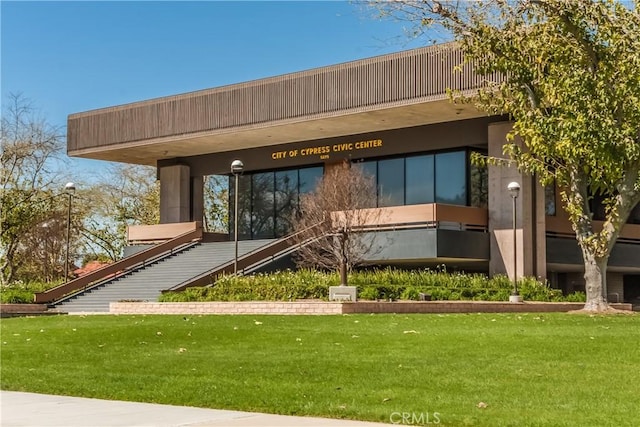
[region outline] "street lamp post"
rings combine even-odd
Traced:
[[[65,277],[64,275],[65,282],[69,277],[69,264],[70,242],[71,216],[72,206],[72,199],[76,188],[74,182],[68,182],[65,186],[65,191],[68,196],[68,213],[67,220],[66,241],[65,264]]]
[[[510,298],[510,302],[522,302],[522,299],[518,292],[517,283],[518,276],[517,269],[517,234],[516,230],[517,214],[517,209],[516,200],[519,194],[521,188],[519,182],[510,182],[507,187],[512,199],[512,217],[513,239],[513,265],[514,269],[513,280],[513,292]]]
[[[235,159],[231,164],[231,172],[234,176],[235,185],[234,198],[234,240],[235,246],[234,269],[234,274],[237,274],[238,270],[238,215],[239,209],[238,205],[239,195],[239,176],[243,171],[244,165],[241,160]]]
[[[43,242],[43,264],[44,280],[49,283],[50,280],[50,270],[48,265],[50,260],[49,251],[50,227],[50,221],[46,221],[40,225],[43,234],[42,238]]]

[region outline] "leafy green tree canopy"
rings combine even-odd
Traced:
[[[58,175],[59,157],[61,153],[62,139],[60,130],[39,116],[31,101],[20,94],[9,94],[3,104],[2,118],[0,122],[0,137],[2,148],[0,163],[0,284],[8,284],[15,280],[20,267],[30,262],[34,251],[31,243],[39,241],[31,238],[41,229],[41,225],[54,218],[59,204],[55,198],[54,183]]]
[[[544,185],[555,181],[558,185],[584,258],[587,299],[586,310],[606,310],[606,268],[611,251],[630,213],[640,201],[640,15],[637,2],[566,0],[531,0],[467,2],[426,1],[368,2],[380,10],[382,14],[412,23],[416,35],[433,36],[433,29],[445,30],[458,42],[477,73],[486,77],[486,84],[474,97],[464,99],[490,114],[508,114],[514,122],[510,142],[504,148],[521,171],[536,174]],[[594,228],[589,201],[594,195],[603,195],[606,217],[601,229]],[[515,136],[521,137],[523,144],[516,144]]]

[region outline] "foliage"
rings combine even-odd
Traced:
[[[568,213],[584,258],[588,308],[593,310],[606,309],[606,266],[613,246],[631,211],[640,201],[640,10],[635,2],[563,0],[528,1],[441,2],[434,0],[419,1],[371,1],[383,14],[412,22],[415,32],[425,34],[434,27],[445,28],[464,50],[469,66],[488,80],[473,98],[463,99],[492,114],[507,114],[513,119],[513,130],[504,149],[521,171],[535,174],[544,185],[555,181],[560,187],[565,209]],[[603,195],[606,217],[600,232],[594,228],[589,200],[594,195]]]
[[[123,249],[127,242],[127,227],[131,225],[150,225],[159,223],[159,212],[160,194],[159,185],[157,181],[155,168],[143,166],[119,164],[113,167],[92,187],[85,192],[86,202],[83,206],[92,210],[86,214],[81,228],[81,232],[86,241],[85,252],[92,253],[94,257],[103,254],[115,261],[121,257]]]
[[[377,209],[368,209],[371,205],[371,200],[375,200],[376,191],[373,179],[365,175],[360,168],[352,167],[346,162],[326,170],[315,190],[311,194],[300,195],[300,212],[296,213],[292,219],[293,228],[299,248],[296,253],[300,265],[317,267],[332,270],[339,270],[341,275],[341,284],[347,285],[347,272],[363,262],[366,256],[377,253],[381,248],[380,243],[361,232],[363,227],[374,225],[379,222],[383,212]]]
[[[224,276],[211,287],[199,288],[189,288],[182,292],[174,292],[163,294],[159,301],[168,302],[213,301],[239,301],[262,300],[277,300],[288,301],[300,299],[326,299],[328,295],[328,287],[339,284],[337,276],[322,273],[312,270],[300,270],[295,272],[287,271],[270,274],[259,274],[247,276]]]
[[[1,319],[2,353],[0,388],[6,390],[258,412],[390,422],[392,412],[439,413],[442,426],[636,426],[640,396],[638,392],[640,356],[639,316],[590,316],[566,314],[516,314],[366,315],[332,316],[54,316]],[[606,389],[606,398],[593,399],[605,393],[603,384],[616,384]],[[487,408],[478,408],[479,402],[486,402]]]
[[[10,284],[0,286],[0,302],[16,304],[33,303],[35,293],[42,292],[57,286],[61,283],[59,280],[50,282],[33,281],[29,282],[24,282],[20,280],[16,280]]]
[[[432,300],[470,300],[505,301],[509,299],[513,284],[506,276],[499,275],[489,279],[481,274],[453,273],[434,270],[415,270],[407,271],[387,268],[382,270],[352,271],[351,276],[351,284],[357,287],[359,300],[418,300],[421,293],[429,295]],[[300,299],[327,299],[329,286],[337,286],[340,282],[338,273],[327,273],[311,270],[299,270],[247,276],[225,276],[210,287],[188,289],[182,292],[172,292],[161,295],[160,300],[166,302],[272,300],[289,301]],[[551,289],[548,285],[527,277],[518,282],[520,293],[526,301],[584,301],[584,294],[572,294],[564,297],[559,289]]]
[[[45,233],[49,239],[54,229],[60,231],[58,225],[45,230],[43,224],[53,224],[60,216],[62,205],[52,189],[57,173],[55,166],[59,164],[62,144],[61,132],[38,115],[31,102],[20,94],[9,94],[4,108],[0,125],[0,137],[2,144],[0,183],[1,187],[0,196],[1,215],[0,222],[0,284],[12,283],[21,267],[34,269],[32,258],[40,238]],[[37,261],[46,266],[59,265],[60,258],[53,260],[40,257]]]
[[[154,168],[128,165],[115,166],[93,185],[78,185],[73,195],[62,191],[63,170],[66,165],[62,152],[63,136],[60,129],[53,126],[40,116],[31,102],[20,94],[10,94],[4,106],[0,130],[2,142],[0,208],[1,206],[0,284],[8,285],[15,281],[58,281],[64,274],[67,240],[67,216],[71,207],[71,225],[68,239],[71,271],[77,259],[100,258],[118,259],[126,242],[126,226],[133,224],[154,224],[158,222],[159,208],[159,189]]]
[[[229,229],[229,179],[227,176],[215,175],[209,175],[204,177],[203,187],[204,189],[204,213],[203,218],[205,231],[209,232],[228,233]]]

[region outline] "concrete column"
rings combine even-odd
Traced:
[[[512,221],[513,201],[507,189],[508,184],[513,181],[520,183],[521,189],[516,202],[517,219],[516,223],[517,259],[518,277],[531,276],[546,278],[546,256],[544,198],[543,188],[533,177],[519,172],[515,166],[498,166],[490,165],[488,186],[489,230],[491,234],[490,259],[490,274],[506,274],[512,279],[514,274],[513,229]],[[507,158],[501,151],[506,141],[506,135],[512,128],[512,122],[490,123],[488,130],[488,153],[490,157]]]
[[[189,222],[191,219],[191,211],[190,200],[191,196],[190,175],[190,168],[186,165],[173,165],[160,168],[160,224],[168,223]]]

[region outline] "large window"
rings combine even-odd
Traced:
[[[374,185],[376,185],[378,178],[377,168],[378,162],[374,160],[375,161],[367,161],[356,163],[355,165],[360,168],[363,174],[373,180]],[[378,204],[377,198],[370,201],[367,207],[372,208],[377,206]]]
[[[468,206],[487,207],[487,168],[471,165],[469,150],[453,151],[414,155],[363,161],[354,165],[373,179],[377,189],[377,197],[372,199],[370,207],[379,207],[434,203],[441,203]],[[313,191],[323,174],[323,166],[317,166],[297,169],[243,174],[239,180],[239,239],[259,239],[281,237],[291,232],[291,220],[298,212],[300,195]],[[229,211],[231,236],[233,237],[234,193],[235,178],[231,176],[229,182]]]
[[[404,166],[405,158],[396,158],[392,159],[382,160],[378,161],[378,179],[377,183],[378,191],[378,206],[395,206],[404,204],[404,193],[405,183]]]
[[[469,202],[470,206],[481,208],[487,208],[488,204],[488,169],[486,165],[478,165],[471,162],[469,166]]]
[[[251,202],[251,234],[253,239],[271,238],[274,237],[275,209],[275,199],[274,172],[267,172],[265,173],[257,173],[252,175]]]
[[[405,174],[406,178],[405,195],[405,205],[417,204],[432,203],[435,201],[434,170],[434,155],[422,155],[420,156],[407,157],[405,163]]]
[[[275,171],[275,236],[281,236],[286,235],[291,229],[291,218],[297,210],[299,197],[299,170]]]
[[[544,187],[545,205],[545,215],[552,216],[556,216],[556,190],[555,179],[552,183]]]
[[[440,203],[456,205],[467,205],[466,167],[467,163],[466,156],[466,152],[458,151],[459,152],[441,153],[436,155],[435,160],[436,164],[435,166],[436,202]]]
[[[487,172],[486,167],[471,165],[469,158],[469,151],[457,151],[432,154],[426,154],[378,160],[370,160],[357,163],[364,173],[372,177],[376,183],[377,193],[377,200],[372,202],[372,206],[392,206],[431,203],[440,203],[481,207],[487,207]]]
[[[298,169],[244,174],[239,177],[239,194],[238,229],[239,239],[262,239],[280,237],[288,234],[291,230],[291,219],[298,209],[300,195],[314,190],[323,173],[323,166]],[[229,182],[229,197],[230,234],[233,239],[234,225],[235,177],[231,176]]]
[[[589,202],[591,211],[593,216],[593,219],[599,221],[606,221],[606,207],[604,201],[606,197],[599,193],[595,193],[592,197]],[[631,211],[626,223],[633,224],[640,224],[640,204],[637,204]]]

